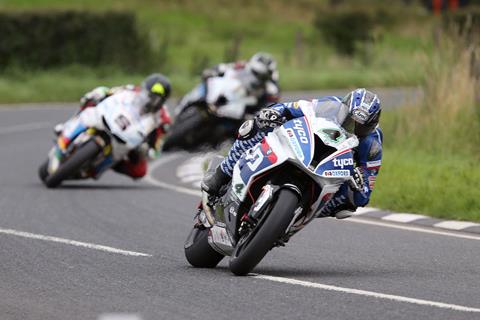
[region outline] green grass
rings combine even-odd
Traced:
[[[442,218],[480,221],[480,172],[478,165],[480,158],[480,101],[478,95],[480,88],[480,81],[474,77],[471,56],[480,53],[470,42],[466,47],[465,40],[460,37],[447,38],[439,44],[439,50],[418,67],[426,71],[423,83],[425,99],[412,106],[387,112],[382,115],[381,124],[385,133],[383,165],[372,200],[371,205],[396,211],[422,213]]]
[[[371,200],[370,206],[382,208],[398,212],[407,212],[424,214],[440,218],[474,221],[480,221],[480,190],[479,186],[480,176],[480,170],[478,170],[478,159],[462,155],[437,155],[420,150],[410,149],[402,147],[389,147],[384,149],[383,165],[377,180],[376,187]]]
[[[145,76],[144,74],[129,74],[108,68],[94,69],[82,66],[71,66],[54,70],[34,72],[17,71],[9,71],[7,76],[0,77],[0,103],[50,102],[60,101],[61,102],[67,102],[78,101],[81,96],[86,92],[99,85],[116,86],[130,83],[137,84],[141,82]],[[185,92],[194,86],[195,78],[188,78],[181,75],[174,74],[170,77],[174,85],[173,96],[179,96],[179,92]]]

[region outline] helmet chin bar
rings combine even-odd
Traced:
[[[155,112],[159,110],[163,104],[164,98],[156,94],[150,93],[149,94],[149,100],[145,106],[144,108],[146,113],[151,112]]]

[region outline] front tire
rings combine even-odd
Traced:
[[[202,268],[215,268],[218,264],[224,257],[223,255],[217,252],[209,245],[208,240],[208,236],[209,230],[205,229],[193,228],[186,243],[185,248],[185,256],[187,260],[193,267]]]
[[[46,161],[42,163],[38,170],[38,175],[41,181],[44,182],[48,176],[48,158]]]
[[[83,166],[89,161],[96,157],[97,155],[102,149],[94,140],[90,140],[82,146],[69,158],[63,163],[60,166],[56,171],[47,177],[44,182],[48,188],[54,188],[61,184],[62,181],[72,176]]]
[[[241,276],[247,275],[263,258],[285,232],[290,223],[294,217],[294,212],[298,204],[298,195],[293,191],[289,189],[281,189],[278,194],[277,199],[272,208],[268,216],[254,228],[251,232],[240,238],[236,246],[229,263],[230,270],[236,275]]]

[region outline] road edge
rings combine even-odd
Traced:
[[[393,223],[431,228],[439,230],[445,230],[470,233],[476,234],[480,234],[480,223],[467,221],[440,219],[420,214],[400,212],[402,213],[371,207],[358,208],[353,217],[359,217]],[[189,190],[190,194],[200,195],[199,187],[200,181],[190,179],[193,177],[202,177],[205,162],[211,157],[213,153],[205,154],[190,154],[189,158],[179,164],[176,169],[176,173],[179,180],[192,185],[192,188],[178,187]],[[166,159],[159,159],[160,164],[156,165],[152,170],[174,158]],[[173,157],[178,160],[181,155]]]

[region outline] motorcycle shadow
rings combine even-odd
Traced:
[[[258,266],[248,275],[252,276],[259,275],[264,275],[276,277],[293,278],[319,278],[328,279],[365,278],[391,277],[397,276],[401,273],[397,270],[377,269],[368,269],[340,268],[322,268],[317,266],[315,267],[297,267],[293,266],[289,267],[284,266],[280,267],[266,267]],[[201,270],[202,273],[210,273],[214,274],[220,272],[227,277],[232,275],[227,265],[220,265],[213,269],[198,269],[188,266],[187,269],[197,270]]]
[[[260,267],[254,269],[254,273],[265,275],[281,277],[308,277],[331,278],[366,278],[371,277],[375,278],[381,276],[391,276],[399,274],[399,270],[373,268],[364,269],[344,267],[329,268],[323,268],[318,266],[314,267],[284,267],[286,266],[278,267]]]

